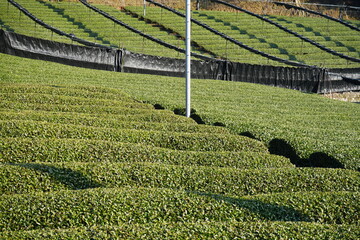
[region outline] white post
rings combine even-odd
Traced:
[[[146,15],[146,0],[144,0],[143,3],[143,14],[145,18]]]
[[[191,0],[186,0],[186,117],[190,117],[191,111],[191,93],[190,89],[191,81]]]

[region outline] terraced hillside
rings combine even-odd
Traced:
[[[359,63],[353,62],[328,53],[272,25],[247,14],[233,11],[193,11],[192,16],[196,19],[240,42],[248,46],[280,58],[306,64],[329,68],[353,68],[360,67]],[[122,47],[135,52],[168,57],[183,58],[183,54],[162,46],[132,32],[118,25],[87,8],[79,2],[63,2],[16,0],[22,5],[43,21],[64,31],[86,40],[114,47]],[[143,7],[126,5],[122,11],[106,5],[95,5],[95,6],[131,26],[158,39],[180,48],[184,48],[185,26],[183,18],[159,7],[147,6],[145,17]],[[359,33],[339,24],[321,18],[307,17],[296,17],[266,16],[270,19],[323,45],[328,48],[350,57],[360,58]],[[195,24],[192,24],[192,51],[211,57],[227,59],[234,61],[257,64],[285,66],[285,64],[274,61],[248,51]],[[20,14],[18,10],[4,1],[0,2],[0,23],[4,29],[28,35],[67,42],[71,41],[62,37],[56,36],[47,30],[33,23],[29,18]]]
[[[321,236],[342,239],[352,238],[359,234],[358,218],[360,178],[360,172],[343,169],[326,169],[296,168],[286,158],[269,154],[264,144],[246,137],[232,134],[225,128],[195,124],[193,120],[178,116],[166,110],[155,110],[153,106],[136,101],[120,90],[100,87],[50,84],[18,84],[2,82],[0,90],[1,99],[0,184],[0,239],[41,239],[48,237],[55,239],[71,238],[80,239],[125,238],[202,238],[213,239],[219,237],[265,237],[278,236],[282,238]]]
[[[183,57],[183,54],[163,46],[147,39],[137,34],[90,10],[78,2],[56,2],[42,1],[21,0],[15,1],[25,8],[32,14],[46,23],[58,29],[70,34],[70,33],[82,39],[108,46],[125,48],[131,51],[152,55],[171,57]],[[22,34],[39,37],[45,39],[71,43],[76,43],[64,37],[57,35],[35,23],[16,8],[5,1],[0,1],[0,23],[5,30],[12,31]],[[167,34],[143,21],[139,21],[124,13],[116,11],[115,17],[127,24],[131,25],[139,30],[151,35],[153,33],[152,29],[157,29],[157,34],[154,36],[178,47],[183,47],[180,40],[174,36]]]
[[[203,11],[193,11],[192,17],[197,20],[228,36],[251,47],[281,58],[307,64],[330,68],[339,68],[360,67],[359,63],[349,61],[326,52],[307,42],[255,17],[242,12],[226,11]],[[341,24],[332,22],[321,18],[305,17],[290,17],[268,16],[269,19],[274,20],[281,19],[278,23],[332,50],[351,57],[360,58],[359,32],[351,30]],[[192,39],[205,48],[210,50],[218,55],[233,61],[246,62],[257,64],[264,64],[279,65],[279,64],[241,48],[233,43],[213,34],[194,23]],[[180,33],[185,32],[185,26],[181,23],[183,18],[176,15],[159,7],[147,8],[146,17]],[[143,12],[142,7],[125,7],[130,11],[134,12],[142,16]],[[287,24],[284,19],[288,19]],[[295,27],[291,26],[291,22]],[[215,36],[210,38],[207,36]]]
[[[192,40],[205,49],[215,54],[219,58],[228,59],[233,61],[244,62],[252,64],[263,64],[279,66],[287,66],[284,64],[280,63],[250,52],[226,40],[219,36],[214,34],[200,26],[193,23],[191,27],[192,29]],[[183,37],[185,37],[185,31],[184,18],[176,15],[173,13],[158,7],[148,7],[145,18],[157,23],[159,23],[165,27],[179,34]],[[143,17],[143,10],[141,7],[133,6],[127,6],[125,9],[130,12]],[[228,34],[220,29],[215,29]],[[297,59],[289,59],[293,61]]]

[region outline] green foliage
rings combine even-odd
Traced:
[[[358,63],[348,61],[328,53],[272,25],[244,13],[233,11],[209,11],[201,10],[192,12],[192,17],[237,40],[251,47],[275,56],[312,65],[331,68],[351,67],[352,68],[359,67]],[[117,48],[125,48],[131,51],[152,55],[179,58],[184,58],[184,54],[162,46],[139,35],[86,8],[81,4],[75,1],[65,3],[61,2],[19,0],[17,1],[37,17],[52,26],[86,40]],[[110,6],[102,5],[95,6],[129,25],[143,32],[177,47],[185,48],[184,38],[185,34],[185,19],[158,7],[147,6],[145,17],[143,6],[131,6],[127,2],[125,12]],[[358,33],[338,23],[321,18],[303,17],[266,16],[272,20],[321,44],[331,49],[352,57],[359,58]],[[239,62],[281,66],[285,65],[250,52],[226,40],[195,24],[192,24],[192,51],[198,53]],[[1,25],[7,30],[51,40],[72,43],[70,39],[52,33],[48,30],[36,24],[11,5],[0,2],[0,13]],[[136,14],[140,17],[135,17],[127,13],[126,10]]]
[[[0,189],[3,194],[14,194],[38,191],[52,191],[62,189],[83,189],[97,187],[113,188],[126,186],[131,187],[167,188],[174,189],[181,189],[189,191],[197,191],[236,197],[247,195],[277,193],[286,193],[306,191],[322,191],[326,192],[347,191],[359,192],[360,188],[360,172],[338,169],[302,169],[298,168],[260,169],[249,169],[243,170],[231,168],[204,167],[196,166],[172,165],[148,163],[81,163],[49,164],[38,162],[36,163],[10,164],[0,164]]]
[[[327,192],[290,193],[266,195],[259,195],[243,198],[234,198],[198,192],[177,191],[168,189],[135,188],[102,189],[69,191],[60,191],[52,193],[1,196],[0,205],[0,228],[4,230],[28,230],[46,228],[60,228],[83,227],[98,225],[115,225],[128,222],[141,224],[145,223],[199,221],[227,221],[231,220],[242,221],[310,221],[331,224],[358,224],[360,219],[356,210],[359,206],[359,193],[349,192],[325,193]]]
[[[157,239],[161,240],[166,239],[217,239],[221,238],[230,239],[280,239],[284,240],[299,239],[322,239],[337,240],[342,239],[346,240],[351,239],[356,239],[360,233],[358,225],[343,225],[300,222],[245,222],[229,221],[225,222],[197,221],[199,222],[173,223],[169,223],[165,222],[148,224],[130,224],[122,223],[115,226],[96,226],[77,228],[49,230],[17,231],[0,232],[0,239],[11,239],[15,240],[26,239],[60,239],[58,240],[69,239],[79,240],[86,239]]]
[[[44,94],[55,96],[64,96],[73,97],[97,99],[110,100],[115,100],[120,102],[137,102],[127,94],[122,91],[118,89],[113,89],[109,88],[88,86],[72,85],[46,85],[24,84],[13,84],[1,83],[1,87],[0,92],[3,93],[26,94],[37,93],[39,97]]]
[[[192,80],[192,106],[206,124],[227,126],[225,128],[197,125],[193,120],[175,115],[171,111],[183,108],[184,88],[182,80],[177,78],[96,71],[18,58],[0,54],[0,203],[0,239],[237,239],[356,239],[359,235],[359,172],[345,169],[294,168],[292,162],[301,165],[334,166],[359,170],[360,142],[359,105],[342,103],[294,91],[244,83],[198,80]],[[146,53],[157,53],[158,47],[141,38],[143,45],[139,48],[139,38],[117,28],[96,14],[89,16],[89,11],[80,4],[18,0],[31,7],[30,11],[61,29],[102,44],[135,46]],[[229,13],[209,12],[217,18],[207,19],[208,23],[230,35],[240,31],[243,41],[274,54],[294,56],[307,62],[318,62],[328,58],[327,66],[342,66],[343,62],[303,47],[299,43],[253,21],[249,24],[243,19],[239,22],[253,29],[240,30],[230,26]],[[256,63],[263,61],[240,50],[230,49],[230,45],[214,37],[199,38],[208,34],[194,27],[196,41],[220,55],[244,58],[247,62]],[[0,23],[5,29],[27,34],[35,26],[24,16],[19,16],[10,5],[8,11],[5,2],[0,2]],[[161,33],[143,22],[111,8],[102,7],[130,24],[175,44],[179,44],[175,37]],[[342,33],[325,42],[330,48],[355,54],[351,49],[357,49],[356,37]],[[174,29],[183,29],[176,19],[148,8],[147,17],[156,19]],[[291,161],[287,158],[268,154],[265,144],[239,135],[255,137],[267,144],[271,151],[291,157]],[[51,34],[38,27],[30,34],[49,39]],[[317,41],[323,41],[325,28],[319,25],[317,30],[321,36],[311,36]],[[153,106],[157,104],[170,110],[155,110]],[[223,25],[218,19],[228,19]],[[173,54],[166,51],[157,55]]]
[[[106,114],[101,111],[92,113],[72,112],[67,111],[61,112],[51,111],[51,107],[49,105],[48,111],[34,110],[23,110],[15,109],[10,111],[3,109],[2,114],[0,117],[1,120],[27,120],[42,121],[62,123],[65,121],[70,124],[78,124],[94,126],[119,127],[129,124],[134,124],[135,128],[136,123],[145,125],[155,126],[159,125],[161,127],[163,122],[166,127],[170,123],[189,126],[187,127],[201,130],[193,120],[191,119],[176,115],[171,112],[166,110],[146,111],[135,114],[127,113],[129,114]],[[217,131],[227,132],[227,128],[216,128]],[[202,128],[205,129],[209,129],[208,126]],[[52,106],[56,109],[59,106]],[[210,129],[215,131],[215,127]]]
[[[198,165],[220,167],[245,168],[248,169],[267,168],[294,167],[287,158],[266,153],[248,151],[236,152],[211,152],[183,151],[154,147],[144,144],[124,143],[99,140],[73,139],[35,138],[1,138],[0,145],[0,162],[4,163],[8,162],[12,163],[51,162],[143,162],[164,163],[168,164],[185,165]]]
[[[209,26],[251,47],[267,53],[281,58],[318,66],[332,68],[338,68],[359,67],[358,63],[348,61],[339,57],[326,52],[278,28],[255,17],[241,12],[231,11],[226,12],[222,11],[209,11],[201,10],[193,12],[192,17]],[[352,57],[359,58],[358,50],[360,46],[354,39],[359,37],[357,33],[338,23],[319,18],[266,16],[272,20],[276,21],[280,24],[313,40],[331,49]],[[192,39],[206,49],[211,51],[217,55],[234,61],[255,64],[282,66],[282,64],[265,58],[250,52],[212,33],[193,23],[192,26]],[[185,24],[180,24],[184,19],[170,12],[157,7],[148,7],[145,17],[157,22],[181,34],[185,32]],[[143,7],[127,6],[126,9],[143,16]],[[203,36],[212,36],[207,38]]]
[[[142,103],[119,101],[107,100],[91,98],[85,98],[70,96],[72,97],[64,96],[60,96],[47,94],[33,93],[0,93],[0,97],[5,100],[11,102],[19,102],[25,104],[25,103],[34,104],[45,104],[74,105],[94,107],[98,106],[107,107],[120,107],[140,109],[153,109],[153,106]]]
[[[129,129],[148,130],[182,132],[206,133],[208,132],[222,134],[229,134],[229,132],[226,128],[195,124],[190,121],[182,123],[174,122],[177,119],[173,118],[171,122],[157,122],[143,121],[135,115],[132,119],[128,116],[121,118],[120,116],[104,115],[97,116],[81,114],[67,113],[42,112],[36,111],[23,111],[20,113],[13,111],[8,112],[3,112],[0,118],[0,120],[21,120],[44,121],[53,123],[81,125],[86,126],[101,127],[121,129]],[[164,121],[166,121],[165,114],[164,116]]]
[[[144,144],[152,146],[181,150],[204,151],[239,151],[250,150],[256,152],[267,152],[265,145],[260,142],[243,136],[203,133],[185,133],[137,130],[131,129],[118,129],[82,126],[67,124],[59,124],[43,122],[12,120],[14,121],[0,121],[0,132],[2,136],[9,137],[16,137],[65,138],[84,139],[105,140],[123,142]]]
[[[0,103],[0,109],[25,110],[33,110],[52,111],[67,112],[90,113],[95,113],[100,114],[98,113],[109,114],[121,114],[125,115],[142,114],[146,114],[153,111],[148,107],[142,108],[144,109],[138,108],[129,108],[129,106],[105,106],[99,105],[95,106],[89,105],[70,105],[66,104],[38,103],[25,102],[23,103],[16,101],[9,101],[5,100]]]
[[[274,139],[282,139],[286,144],[280,146],[280,149],[292,148],[296,158],[305,159],[313,158],[314,165],[328,158],[333,158],[345,168],[359,170],[360,142],[359,124],[360,106],[356,104],[347,103],[326,99],[313,94],[304,94],[297,91],[245,83],[204,80],[192,80],[192,106],[197,112],[205,123],[210,124],[220,123],[235,133],[252,135],[270,145]],[[50,63],[42,64],[41,62],[4,55],[1,55],[0,67],[3,71],[4,83],[30,83],[54,85],[75,84],[120,88],[136,98],[152,104],[159,104],[171,110],[183,107],[184,91],[182,79],[157,76],[116,73],[76,68]],[[139,114],[139,116],[152,115],[159,119],[158,115],[176,118],[181,122],[189,119],[168,115],[169,111],[157,110],[158,111],[108,107],[91,108],[67,105],[25,104],[14,102],[0,101],[1,109],[26,110],[32,109],[37,110],[91,113],[96,115],[109,113],[114,114],[123,114],[122,119],[132,114]],[[324,153],[319,155],[314,153]]]

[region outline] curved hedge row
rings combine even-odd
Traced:
[[[52,191],[62,189],[82,189],[98,187],[105,187],[109,188],[126,186],[133,187],[166,188],[205,192],[239,197],[244,195],[265,194],[282,192],[286,193],[306,191],[360,191],[360,172],[338,169],[309,169],[291,168],[248,170],[243,170],[228,168],[171,165],[148,163],[73,163],[63,164],[30,163],[18,164],[0,164],[0,189],[2,194],[18,194],[36,191]]]
[[[360,169],[359,161],[360,151],[360,140],[357,128],[359,120],[357,113],[357,104],[333,102],[333,105],[342,106],[344,110],[332,110],[330,105],[323,111],[308,115],[305,111],[302,116],[291,115],[290,113],[279,112],[278,117],[259,110],[265,116],[256,116],[256,110],[245,112],[248,116],[231,117],[232,112],[223,114],[229,116],[228,118],[217,115],[216,117],[223,120],[222,123],[235,132],[242,133],[246,132],[265,143],[271,148],[275,146],[280,152],[270,152],[278,154],[286,154],[283,156],[292,157],[301,165],[330,167],[334,167],[333,162],[339,167],[356,170]],[[210,110],[200,117],[206,122],[211,124],[211,120],[204,115],[214,115]],[[326,119],[324,122],[317,120],[322,113],[322,119]],[[294,116],[294,123],[290,118]],[[352,111],[346,108],[354,108]],[[344,113],[336,115],[340,111]],[[345,120],[344,126],[341,124]],[[294,156],[288,155],[290,152]],[[308,119],[314,119],[313,122]]]
[[[146,109],[134,108],[111,106],[95,106],[97,107],[86,105],[79,105],[57,104],[52,104],[46,103],[42,104],[38,103],[21,103],[17,101],[10,101],[4,100],[0,102],[0,109],[13,110],[34,110],[49,111],[68,112],[87,113],[91,113],[100,114],[98,113],[114,114],[129,115],[155,113],[154,109]],[[163,111],[168,115],[169,111]]]
[[[137,119],[127,119],[111,118],[112,116],[105,115],[101,116],[78,115],[62,113],[63,114],[57,114],[45,112],[32,111],[20,112],[7,112],[3,111],[0,116],[0,120],[21,120],[44,121],[53,123],[70,124],[89,126],[123,129],[153,130],[158,131],[188,132],[226,134],[230,134],[229,130],[225,128],[206,125],[193,124],[196,122],[188,123],[178,123],[175,121],[166,123],[152,122],[144,122]]]
[[[60,228],[83,227],[98,225],[117,225],[123,223],[135,223],[178,222],[199,221],[226,221],[230,220],[243,221],[307,221],[332,224],[359,224],[359,217],[358,210],[360,206],[359,198],[360,194],[352,192],[330,192],[288,193],[268,195],[261,195],[243,198],[233,198],[197,192],[176,191],[168,189],[126,188],[122,189],[103,189],[68,191],[60,191],[52,193],[40,194],[11,195],[3,196],[0,200],[0,228],[4,231],[31,230],[45,228]]]
[[[280,239],[284,240],[303,239],[314,239],[343,240],[357,239],[360,234],[360,229],[358,225],[346,225],[324,224],[301,222],[240,222],[236,221],[220,222],[201,221],[197,222],[192,222],[180,223],[182,222],[170,223],[164,222],[149,224],[131,224],[122,223],[116,226],[95,226],[79,228],[61,229],[53,229],[26,231],[12,231],[0,232],[0,239],[11,239],[15,240],[26,239],[38,240],[49,239],[59,240],[68,239],[76,240],[91,239],[157,239],[161,240],[166,239],[217,239],[221,238],[230,239]]]
[[[1,138],[0,143],[0,162],[24,163],[41,162],[134,162],[146,162],[161,163],[181,165],[199,165],[219,167],[228,167],[248,169],[267,168],[294,167],[287,158],[266,153],[246,151],[240,152],[207,152],[183,151],[154,147],[142,144],[124,143],[99,140],[73,139],[35,138]]]
[[[82,97],[68,96],[56,95],[37,93],[0,93],[0,98],[7,101],[11,101],[20,102],[23,104],[45,104],[78,105],[91,106],[97,109],[97,106],[106,107],[124,107],[128,108],[151,109],[155,108],[151,105],[134,101],[121,101],[106,99],[86,98]]]
[[[58,124],[42,122],[22,121],[0,121],[0,132],[3,137],[28,137],[59,138],[93,139],[137,143],[141,143],[153,146],[181,150],[206,151],[244,151],[269,152],[264,144],[258,141],[246,137],[235,135],[212,134],[202,133],[181,133],[137,130],[129,129],[119,129],[88,127],[73,125]]]
[[[1,84],[0,93],[36,93],[45,94],[58,95],[78,97],[89,98],[106,99],[122,101],[136,101],[127,94],[120,90],[112,88],[106,88],[98,86],[94,87],[90,86],[72,85],[50,85],[28,84],[21,84],[15,83],[9,84]]]
[[[58,122],[64,119],[71,121],[73,119],[94,119],[92,120],[101,119],[105,119],[110,122],[115,121],[121,122],[126,121],[143,122],[145,125],[145,122],[172,123],[184,124],[191,125],[197,125],[193,119],[173,114],[172,112],[164,110],[148,111],[144,113],[129,115],[123,115],[100,113],[91,113],[63,112],[58,112],[34,110],[23,110],[19,111],[13,110],[7,111],[3,109],[0,115],[0,120],[22,120],[29,119],[38,121],[42,120],[52,122]]]

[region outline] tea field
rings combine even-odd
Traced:
[[[184,118],[185,92],[185,80],[181,78],[91,70],[0,54],[0,239],[358,239],[360,235],[359,218],[360,200],[360,105],[326,98],[320,95],[302,93],[297,91],[247,83],[192,79],[192,118]],[[117,25],[95,13],[76,1],[41,1],[16,0],[33,14],[54,27],[89,41],[112,47],[123,47],[136,52],[168,57],[183,58],[182,54],[161,46]],[[330,55],[274,27],[242,13],[200,10],[193,12],[193,17],[247,45],[282,58],[317,66],[351,68],[360,65]],[[147,5],[147,14],[143,17],[143,8],[137,4],[120,9],[103,5],[96,5],[127,24],[161,40],[178,47],[183,46],[184,19],[157,7]],[[268,18],[329,48],[356,58],[360,56],[358,35],[335,23],[307,17],[269,15]],[[248,52],[193,24],[193,51],[208,56],[256,64],[280,64]],[[0,0],[0,27],[5,30],[56,41],[74,43],[69,39],[59,36],[36,24],[4,0]]]
[[[193,106],[195,113],[205,124],[197,124],[194,120],[177,115],[172,111],[181,112],[185,90],[183,79],[157,76],[129,74],[84,69],[52,63],[15,57],[1,54],[0,59],[0,134],[0,239],[195,239],[237,238],[254,239],[355,239],[359,234],[359,190],[360,186],[359,159],[359,105],[327,99],[317,95],[300,93],[296,91],[244,83],[207,80],[193,80]],[[270,153],[280,153],[286,146],[291,147],[296,156],[281,156]],[[295,167],[308,165],[324,167]],[[342,168],[323,168],[335,165]]]

